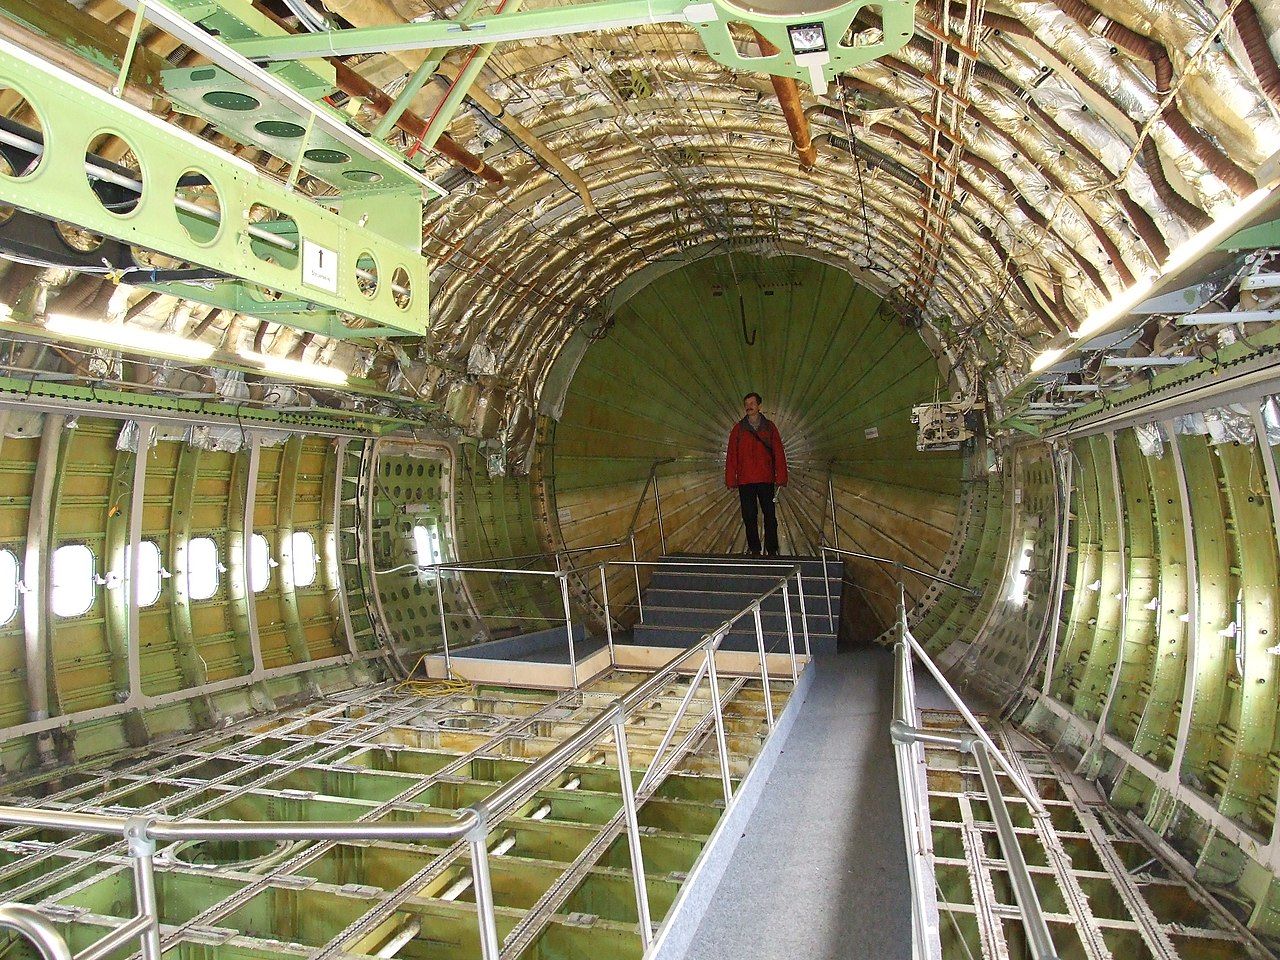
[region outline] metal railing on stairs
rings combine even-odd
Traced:
[[[680,459],[673,457],[655,460],[652,464],[645,484],[638,498],[626,532],[622,537],[613,541],[545,552],[463,561],[444,561],[432,564],[405,564],[377,573],[388,574],[411,569],[421,572],[434,571],[437,608],[441,626],[444,663],[447,675],[453,677],[453,657],[449,635],[443,580],[445,573],[473,573],[509,576],[553,577],[557,580],[562,608],[573,686],[578,686],[578,661],[568,578],[576,572],[568,562],[574,556],[629,546],[631,561],[635,569],[635,584],[638,607],[641,590],[639,571],[641,566],[636,537],[639,518],[651,488],[654,494],[661,553],[666,554],[666,540],[658,473],[660,467]],[[610,648],[610,662],[614,662],[612,642],[613,623],[609,621],[607,586],[602,581]],[[528,569],[513,565],[545,560],[554,562],[555,570]]]
[[[637,797],[650,794],[680,752],[667,756],[676,733],[704,679],[709,684],[710,708],[726,809],[735,796],[725,729],[725,718],[716,653],[737,621],[752,614],[760,631],[760,603],[786,587],[796,568],[779,577],[776,583],[691,646],[675,654],[666,664],[595,714],[580,729],[477,804],[457,811],[452,819],[428,824],[402,822],[174,820],[143,814],[127,817],[23,806],[0,806],[0,824],[119,837],[125,840],[133,869],[136,915],[73,956],[66,939],[50,919],[33,906],[19,903],[0,904],[0,929],[12,930],[29,940],[45,960],[102,960],[137,940],[142,960],[161,960],[161,928],[154,869],[157,843],[203,840],[236,841],[270,840],[343,842],[442,840],[467,843],[482,960],[500,960],[503,944],[498,932],[493,887],[489,875],[490,841],[501,823],[608,734],[614,743],[642,950],[649,951],[654,935],[641,843]],[[684,670],[688,661],[701,655],[701,662],[638,785],[632,779],[625,724]],[[775,727],[767,654],[761,641],[759,652],[767,737]],[[792,678],[798,680],[797,659],[792,643]],[[701,736],[698,725],[684,739]]]
[[[468,573],[555,578],[558,584],[572,681],[575,687],[579,684],[578,657],[569,584],[570,576],[583,573],[581,568],[575,569],[569,561],[574,557],[602,551],[629,548],[630,560],[608,560],[594,565],[599,576],[610,665],[616,665],[614,634],[616,623],[610,605],[607,570],[611,566],[630,567],[633,571],[638,616],[643,621],[644,609],[640,570],[660,564],[664,566],[699,566],[696,561],[684,562],[661,559],[667,550],[658,469],[680,458],[666,458],[653,461],[624,536],[612,541],[553,551],[471,561],[444,561],[433,564],[407,564],[381,573],[413,568],[421,572],[434,572],[437,607],[441,623],[444,666],[447,674],[453,677],[453,658],[443,584],[446,573]],[[651,560],[640,558],[636,537],[640,515],[651,488],[653,492],[661,556]],[[717,561],[718,566],[787,569],[787,579],[794,574],[804,639],[804,656],[810,656],[809,635],[802,570],[798,565],[781,561],[760,561],[733,563]],[[784,583],[782,592],[789,645],[792,651],[792,674],[798,675],[795,659],[795,641],[789,587]],[[530,569],[514,565],[544,560],[554,562],[554,569]],[[756,616],[761,648],[763,643],[757,607]],[[828,586],[828,619],[831,612],[830,590]]]
[[[969,586],[944,576],[887,557],[822,545],[821,550],[824,583],[826,590],[827,612],[830,628],[834,633],[833,602],[830,587],[830,578],[828,572],[828,556],[832,555],[865,560],[889,566],[897,570],[905,570],[926,579],[956,587],[972,595],[977,595],[979,591]],[[901,582],[897,585],[905,591],[905,587]]]

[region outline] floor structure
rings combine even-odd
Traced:
[[[104,813],[248,820],[434,821],[487,798],[648,676],[615,669],[574,692],[484,686],[446,696],[418,695],[386,685],[308,704],[148,750],[51,772],[8,786],[3,802]],[[196,842],[159,850],[156,876],[164,946],[170,957],[224,960],[358,956],[474,959],[479,953],[466,843]],[[532,794],[496,814],[488,847],[503,957],[560,960],[639,957],[641,951],[614,747],[608,734]],[[41,905],[78,951],[133,915],[132,878],[120,845],[99,837],[17,828],[0,833],[0,886],[4,899]],[[702,684],[650,784],[637,790],[646,879],[655,924],[665,916],[725,808],[707,687]],[[740,782],[766,741],[765,708],[758,678],[722,676],[731,777]],[[633,780],[648,767],[689,683],[682,676],[639,707],[627,725]],[[791,690],[790,677],[770,684],[774,710],[781,713]],[[34,956],[27,943],[10,944],[9,958]]]
[[[889,736],[894,681],[892,653],[878,647],[817,658],[813,685],[691,947],[688,960],[829,960],[910,960],[910,898],[897,782]],[[1007,776],[998,776],[1055,945],[1063,960],[1240,960],[1272,957],[1238,922],[1145,842],[1138,828],[1115,811],[1049,753],[983,718],[1024,779],[1031,783],[1049,811],[1048,823],[1037,822]],[[971,755],[931,747],[926,754],[943,958],[996,957],[1018,959],[1030,957],[989,808]],[[923,726],[952,729],[964,726],[938,688],[916,669],[917,699]]]

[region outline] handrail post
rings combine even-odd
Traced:
[[[661,553],[665,556],[667,552],[660,489],[657,473],[657,465],[656,462],[652,470],[655,499],[656,514],[660,537]]]
[[[613,727],[624,813],[634,884],[640,937],[643,951],[648,951],[652,938],[651,918],[640,837],[634,788],[632,782],[625,724],[625,715],[620,707],[614,715]]]
[[[833,468],[829,466],[827,478],[828,496],[831,518],[833,526],[833,537],[835,548],[840,549],[840,541],[838,524],[837,519],[837,513],[832,473]]]
[[[501,951],[496,928],[496,918],[489,864],[487,811],[483,811],[480,820],[467,835],[471,857],[472,876],[477,913],[482,960],[499,960]]]
[[[936,906],[930,909],[928,892],[932,889],[933,852],[931,828],[921,820],[928,803],[923,797],[924,756],[922,742],[917,739],[902,739],[893,735],[892,739],[904,830],[909,878],[912,889],[912,909],[913,959],[924,960],[938,956],[939,939]],[[894,725],[913,727],[916,720],[911,654],[904,639],[895,644],[895,678],[893,704]]]
[[[572,685],[575,690],[578,686],[578,676],[576,654],[573,633],[572,616],[568,590],[568,575],[561,572],[558,576],[566,626],[566,633],[568,641],[568,649],[571,671]]]
[[[720,699],[718,677],[715,662],[715,656],[720,643],[718,639],[708,647],[706,654],[706,663],[714,713],[714,723],[726,810],[732,800],[733,793],[723,715]]]
[[[139,918],[145,919],[146,925],[140,933],[140,944],[142,960],[161,960],[161,949],[159,931],[159,919],[154,872],[154,855],[156,844],[148,832],[149,820],[140,817],[131,821],[123,833],[133,865],[136,904]]]
[[[767,723],[767,727],[771,732],[775,723],[772,705],[761,614],[760,601],[757,600],[753,605],[753,613],[760,660],[761,677]]]
[[[606,564],[601,563],[599,567],[604,609],[604,615],[611,666],[616,666],[616,659],[609,601],[606,570]]]
[[[452,678],[452,670],[447,628],[445,607],[442,587],[443,571],[437,568],[435,580],[438,608],[440,619],[446,671],[447,677]]]
[[[820,549],[823,571],[824,589],[826,597],[826,603],[829,626],[829,630],[833,633],[835,632],[833,613],[833,608],[827,559],[827,548],[824,544]]]
[[[1047,817],[1048,812],[1042,801],[1012,766],[932,659],[906,627],[905,614],[903,612],[901,625],[904,641],[920,660],[971,729],[1029,804],[1034,816]]]
[[[639,622],[643,622],[644,615],[641,594],[639,570],[635,534],[634,530],[629,534],[636,593],[636,600]]]
[[[788,646],[793,680],[793,684],[798,683],[798,675],[794,636],[792,625],[791,608],[788,584],[784,580],[782,592],[784,611],[784,616],[786,623]]]
[[[804,654],[808,657],[812,657],[805,597],[801,567],[797,565],[796,572],[797,586],[804,644]]]

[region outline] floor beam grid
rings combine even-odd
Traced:
[[[150,749],[141,757],[119,756],[11,781],[5,799],[12,803],[93,812],[217,819],[429,820],[484,799],[652,671],[608,670],[578,692],[478,685],[470,695],[408,696],[389,684],[320,700]],[[479,957],[465,842],[444,849],[393,843],[217,844],[198,842],[167,847],[156,860],[163,946],[179,957]],[[628,857],[617,855],[621,798],[609,734],[493,825],[490,858],[500,938],[508,938],[504,957],[640,956]],[[670,916],[725,808],[709,699],[701,692],[693,697],[651,779],[637,794],[647,883],[656,923]],[[119,843],[17,827],[0,833],[0,885],[4,899],[37,904],[79,950],[128,919],[129,860]],[[740,785],[765,755],[766,709],[758,675],[733,677],[726,662],[720,689],[732,781]],[[647,770],[692,678],[683,675],[640,708],[626,725],[633,779]],[[792,685],[789,673],[771,679],[771,708],[785,718]]]

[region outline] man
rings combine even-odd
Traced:
[[[786,486],[788,478],[786,460],[780,435],[775,425],[760,413],[761,396],[753,391],[744,397],[745,416],[733,426],[729,437],[726,464],[726,487],[738,490],[748,546],[748,554],[760,556],[761,546],[757,511],[763,511],[765,528],[764,549],[766,556],[777,556],[779,551],[775,505],[775,487]]]

